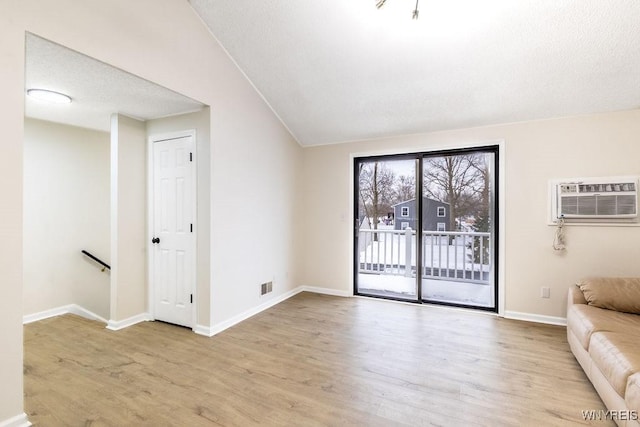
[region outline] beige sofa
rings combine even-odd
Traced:
[[[581,281],[569,289],[567,316],[567,336],[570,348],[610,412],[598,414],[615,420],[619,427],[640,427],[640,405],[640,278],[589,278]],[[595,408],[583,408],[589,410]]]

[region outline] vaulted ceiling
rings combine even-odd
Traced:
[[[188,0],[209,28],[300,143],[305,146],[537,119],[640,108],[640,0],[423,0],[419,2],[419,19],[411,20],[416,0],[387,0],[382,8],[376,9],[376,0],[333,0],[311,1],[275,0]]]
[[[640,108],[640,0],[419,0],[419,19],[411,19],[416,0],[389,0],[378,10],[375,0],[269,1],[233,0],[188,0],[207,26],[302,146],[307,146],[504,123]],[[200,109],[203,104],[31,34],[27,36],[26,88],[44,87],[71,94],[75,102],[63,108],[51,108],[26,97],[26,116],[108,131],[110,113],[118,112],[144,120]]]

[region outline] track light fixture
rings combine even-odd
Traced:
[[[418,8],[419,0],[416,0],[416,3],[415,8],[412,13],[412,19],[417,20],[419,16],[419,12]],[[377,0],[376,6],[379,10],[386,2],[386,0]]]

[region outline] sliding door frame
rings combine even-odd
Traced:
[[[480,310],[504,315],[504,245],[504,222],[500,213],[504,211],[503,193],[504,189],[503,177],[504,173],[504,141],[494,141],[484,144],[455,147],[450,146],[432,149],[399,153],[355,153],[351,154],[352,164],[352,173],[351,199],[353,210],[352,252],[353,260],[352,267],[353,295],[387,299],[422,304],[433,304]],[[416,300],[360,293],[358,289],[359,259],[358,242],[359,222],[359,164],[374,161],[416,160],[416,204],[419,213],[417,217],[419,231],[423,229],[422,209],[423,165],[424,158],[464,154],[473,152],[493,153],[494,158],[491,183],[492,203],[492,220],[494,224],[492,228],[492,258],[493,266],[492,270],[494,293],[493,307],[486,307],[434,301],[424,301],[422,297],[422,279],[420,271],[422,264],[422,244],[416,244]],[[421,241],[416,234],[417,241]]]
[[[360,181],[359,168],[359,164],[366,163],[371,159],[379,161],[413,160],[416,175],[421,164],[417,157],[419,153],[402,153],[400,154],[377,155],[353,157],[353,183],[352,188],[353,194],[352,198],[353,208],[353,219],[352,223],[354,227],[352,236],[353,240],[352,248],[353,262],[353,291],[354,295],[413,303],[421,303],[421,286],[418,285],[416,280],[416,299],[401,298],[397,297],[372,294],[366,294],[358,292],[358,275],[360,260],[357,248],[360,228],[359,219],[359,185]],[[421,249],[416,241],[416,257],[421,256]],[[418,181],[416,177],[416,187],[414,196],[418,199]],[[422,226],[422,219],[418,217],[418,225]],[[422,201],[417,201],[420,205]]]

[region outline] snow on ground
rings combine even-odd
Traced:
[[[423,288],[422,295],[424,299],[441,302],[488,307],[494,306],[493,286],[485,284],[466,282],[441,280],[423,279],[422,284]],[[416,277],[409,277],[379,274],[368,274],[360,273],[358,277],[358,288],[361,293],[385,294],[383,293],[400,294],[409,298],[416,295]]]
[[[411,276],[415,274],[416,258],[416,237],[414,231],[409,242],[405,231],[393,230],[393,226],[386,226],[381,224],[376,232],[379,240],[373,241],[374,230],[360,230],[359,247],[360,251],[359,258],[361,265],[358,277],[358,288],[360,292],[386,296],[406,297],[410,299],[416,296],[416,278]],[[458,235],[450,245],[449,236],[426,236],[423,240],[423,264],[425,268],[441,269],[441,274],[446,275],[455,271],[480,271],[489,272],[490,266],[486,264],[472,263],[471,258],[472,249],[468,245],[473,239],[475,245],[479,245],[479,237]],[[422,299],[442,302],[487,307],[494,307],[494,287],[486,282],[460,281],[422,278]],[[406,260],[410,261],[410,265],[405,265]]]

